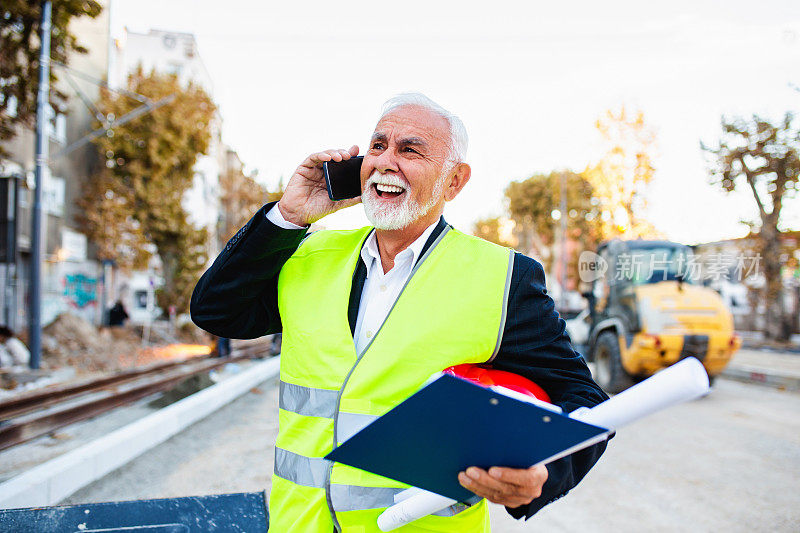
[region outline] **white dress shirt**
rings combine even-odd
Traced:
[[[408,247],[396,255],[393,268],[384,274],[375,232],[372,232],[363,245],[360,255],[365,264],[367,272],[359,306],[354,338],[356,353],[360,354],[371,341],[384,321],[406,283],[413,268],[416,263],[427,240],[438,223],[438,220],[432,224]],[[294,224],[285,220],[276,203],[267,214],[267,218],[276,225],[285,229],[304,229],[305,227]]]

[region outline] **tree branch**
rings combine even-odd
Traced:
[[[751,189],[758,207],[760,215],[762,221],[766,221],[768,214],[755,186],[755,178],[756,176],[753,172],[746,164],[743,157],[743,154],[739,153],[736,157],[741,163],[743,172],[745,173],[746,179]]]

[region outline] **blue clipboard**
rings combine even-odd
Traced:
[[[466,501],[475,495],[458,483],[457,474],[470,466],[485,468],[496,466],[524,468],[563,456],[603,440],[611,433],[608,429],[591,425],[539,406],[504,395],[450,375],[443,375],[367,426],[328,454],[325,458],[374,473],[460,501]]]

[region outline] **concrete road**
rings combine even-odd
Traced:
[[[739,365],[753,367],[757,367],[770,373],[770,371],[800,376],[800,354],[794,352],[758,350],[744,348],[736,352],[731,362],[732,365]]]
[[[796,531],[800,520],[800,395],[720,379],[709,397],[662,413],[623,430],[612,440],[604,457],[576,489],[526,522],[514,521],[499,505],[492,509],[493,531],[623,532],[656,531]],[[270,381],[123,468],[73,495],[67,503],[76,503],[259,490],[268,489],[276,433],[277,383]]]

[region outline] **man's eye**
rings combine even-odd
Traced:
[[[408,151],[417,154],[419,154],[419,152],[410,147],[406,147],[405,149],[404,147],[404,151]]]
[[[372,149],[382,149],[383,147],[382,143],[375,143],[372,145]]]

